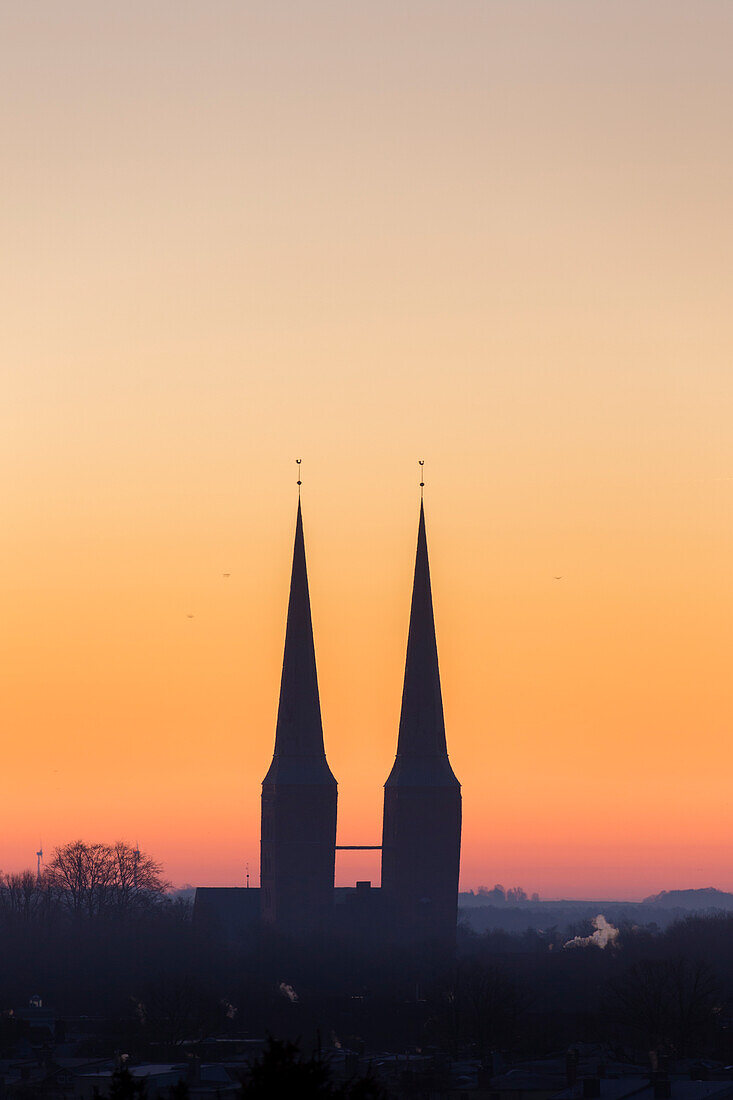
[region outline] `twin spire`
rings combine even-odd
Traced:
[[[408,641],[397,754],[384,790],[380,918],[387,939],[455,944],[461,823],[461,789],[448,761],[433,611],[424,508],[421,500]],[[327,927],[334,910],[334,878],[336,845],[337,783],[329,768],[324,748],[301,509],[299,498],[274,756],[262,788],[261,886],[263,920],[288,934],[312,933]]]
[[[273,765],[280,758],[325,758],[305,551],[300,497],[298,504],[290,592]],[[398,761],[417,757],[446,758],[447,752],[428,557],[424,505],[421,499],[406,663],[397,753]]]

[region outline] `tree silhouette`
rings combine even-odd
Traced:
[[[630,1032],[641,1049],[659,1049],[683,1057],[702,1042],[714,1023],[722,1003],[722,992],[714,974],[706,963],[680,957],[673,959],[645,959],[631,966],[619,981],[612,984],[612,1002],[617,1018]]]
[[[61,906],[75,916],[84,916],[91,919],[103,916],[127,916],[160,900],[170,885],[162,879],[162,866],[145,854],[121,841],[111,845],[99,843],[87,844],[79,840],[56,848],[45,875],[45,883],[55,894]]]
[[[110,1087],[108,1094],[108,1100],[145,1100],[147,1088],[145,1079],[135,1079],[126,1065],[121,1065],[112,1075]],[[101,1095],[96,1087],[94,1091],[95,1100]]]
[[[476,958],[459,963],[452,986],[431,1000],[435,1010],[428,1023],[430,1034],[445,1048],[456,1056],[464,1045],[471,1044],[481,1058],[498,1048],[509,1048],[513,1045],[519,1025],[527,1007],[526,997],[515,981],[505,970]]]
[[[297,1045],[289,1041],[269,1038],[261,1056],[252,1066],[249,1080],[243,1090],[244,1100],[270,1100],[274,1097],[294,1096],[301,1100],[319,1100],[326,1097],[335,1100],[386,1100],[386,1094],[377,1081],[370,1077],[362,1078],[340,1085],[334,1084],[329,1063],[318,1054],[304,1059]]]

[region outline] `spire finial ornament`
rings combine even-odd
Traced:
[[[297,457],[296,462],[298,468],[297,473],[298,471],[298,478],[297,482],[299,498],[300,498],[302,481],[301,480],[300,473],[301,459]]]
[[[421,496],[421,500],[423,499],[425,482],[424,481],[424,460],[419,460],[420,471],[421,481],[420,479]]]

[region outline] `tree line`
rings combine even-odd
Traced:
[[[590,921],[514,934],[498,931],[478,933],[459,926],[457,960],[449,965],[425,952],[382,948],[329,934],[314,938],[303,948],[266,929],[245,929],[233,940],[196,928],[189,904],[173,900],[158,862],[126,844],[100,845],[77,841],[57,849],[41,876],[30,872],[0,875],[0,1013],[25,1005],[37,993],[61,1015],[94,1014],[116,1022],[116,1046],[142,1056],[167,1050],[174,1059],[184,1042],[205,1042],[209,1036],[301,1038],[304,1052],[315,1049],[318,1035],[347,1049],[435,1049],[487,1059],[498,1050],[509,1060],[565,1049],[574,1042],[601,1043],[642,1064],[653,1049],[675,1057],[712,1057],[733,1064],[733,915],[692,916],[665,929],[624,925],[605,947],[598,946]]]
[[[145,912],[164,903],[170,884],[164,880],[161,865],[145,853],[121,841],[111,844],[96,843],[88,844],[78,840],[56,848],[51,859],[40,874],[29,869],[18,873],[0,874],[0,925],[10,922],[48,920],[63,915],[91,920],[109,917],[127,918]]]

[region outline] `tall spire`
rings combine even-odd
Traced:
[[[292,934],[310,933],[322,927],[333,905],[337,798],[337,783],[327,764],[324,748],[300,499],[297,516],[289,601],[274,754],[262,787],[261,880],[262,919]]]
[[[298,505],[285,643],[275,744],[275,761],[279,757],[324,757],[324,746],[306,562],[301,505],[299,498]]]
[[[382,890],[390,909],[395,937],[407,943],[430,941],[450,951],[455,947],[461,826],[461,787],[452,770],[447,752],[428,557],[424,509],[421,502],[401,714],[396,759],[385,786],[382,851]]]
[[[406,663],[397,752],[397,756],[445,756],[447,752],[428,556],[424,507],[421,499],[419,524]]]

